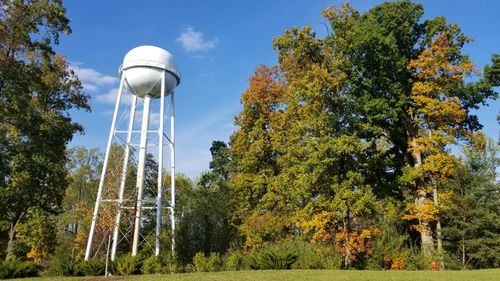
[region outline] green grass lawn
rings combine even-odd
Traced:
[[[196,281],[200,280],[207,281],[276,281],[294,280],[315,281],[329,280],[342,281],[388,281],[403,280],[412,281],[435,280],[446,281],[485,280],[500,281],[500,269],[490,269],[488,270],[454,271],[442,271],[438,272],[426,271],[361,271],[349,270],[345,271],[337,270],[298,270],[276,271],[269,270],[265,271],[240,271],[228,272],[196,273],[161,275],[143,275],[123,277],[110,277],[106,278],[102,277],[53,277],[18,279],[27,281],[30,280],[36,281],[53,280],[84,280],[88,281],[93,280],[120,280],[143,281],[155,280],[176,281]]]

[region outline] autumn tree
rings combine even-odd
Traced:
[[[89,218],[81,214],[90,212],[82,210],[91,210],[95,202],[95,198],[100,175],[99,172],[102,161],[102,155],[97,148],[87,148],[80,146],[68,149],[68,159],[67,168],[69,172],[69,184],[66,190],[62,205],[62,210],[57,219],[58,225],[58,245],[74,258],[82,254],[83,250],[78,243],[77,237],[86,237],[88,233],[80,233],[88,231]]]
[[[449,146],[457,143],[457,137],[467,133],[460,131],[461,125],[466,120],[466,112],[461,105],[459,97],[454,94],[458,90],[464,78],[471,74],[474,65],[463,56],[457,55],[455,51],[464,43],[460,38],[456,38],[456,34],[443,32],[436,37],[417,59],[411,61],[407,67],[414,71],[415,80],[412,89],[413,106],[408,109],[408,113],[411,119],[408,132],[410,138],[409,151],[413,157],[414,167],[413,171],[417,197],[414,203],[409,206],[409,214],[404,217],[408,219],[413,218],[418,220],[417,230],[421,233],[423,250],[428,256],[432,253],[434,246],[430,222],[436,222],[436,231],[437,251],[442,252],[441,224],[439,214],[438,186],[447,182],[453,174],[453,170],[458,164],[457,158],[450,153]]]
[[[316,39],[314,33],[308,26],[300,30],[294,28],[274,40],[275,45],[279,50],[279,60],[287,86],[282,99],[284,110],[277,115],[275,136],[276,142],[275,147],[280,153],[278,160],[281,172],[276,179],[274,189],[266,196],[281,196],[286,207],[292,216],[295,227],[310,235],[312,240],[329,241],[337,245],[336,250],[345,257],[344,266],[349,267],[353,261],[366,253],[366,237],[375,235],[366,219],[375,200],[370,186],[366,183],[361,164],[370,146],[362,142],[353,125],[358,120],[353,112],[349,96],[343,95],[347,86],[347,76],[342,68],[346,58],[343,54],[344,42],[337,42],[338,37],[332,37],[324,40]],[[338,21],[347,24],[357,15],[345,5],[335,13]]]
[[[88,96],[82,93],[81,84],[68,65],[64,57],[54,52],[51,47],[59,43],[59,34],[70,34],[69,21],[65,15],[66,11],[60,0],[48,1],[15,1],[0,1],[0,117],[0,199],[3,203],[0,209],[0,220],[7,225],[8,235],[8,245],[5,251],[7,258],[11,258],[18,223],[23,220],[28,220],[27,211],[32,208],[51,214],[58,213],[67,183],[65,166],[66,158],[65,152],[66,146],[75,133],[84,131],[82,126],[72,121],[68,112],[71,108],[89,110]]]
[[[281,80],[279,69],[275,67],[259,66],[250,79],[250,86],[242,95],[243,110],[236,118],[235,124],[240,127],[232,134],[230,143],[233,169],[230,180],[230,188],[233,195],[231,200],[236,208],[233,219],[235,224],[240,225],[240,232],[246,237],[245,244],[249,247],[260,245],[264,236],[272,240],[279,236],[281,228],[288,224],[285,217],[278,223],[273,223],[265,218],[275,215],[280,216],[271,208],[256,208],[270,187],[272,179],[279,173],[277,161],[278,153],[272,146],[272,120],[280,105],[278,100],[283,93],[283,84]]]
[[[433,164],[446,164],[434,162],[446,158],[446,163],[450,165],[451,158],[445,147],[455,141],[446,137],[440,138],[440,133],[445,127],[454,130],[457,134],[450,132],[450,137],[462,139],[469,133],[480,128],[477,118],[470,112],[491,98],[497,97],[492,87],[499,83],[494,78],[495,64],[481,77],[474,82],[466,83],[463,78],[471,72],[471,65],[461,51],[464,44],[469,41],[456,25],[446,23],[445,19],[441,17],[426,20],[422,18],[424,11],[422,5],[408,1],[386,2],[369,10],[358,18],[350,25],[338,25],[335,20],[330,20],[335,36],[341,36],[351,47],[344,49],[349,58],[345,68],[350,84],[347,92],[353,97],[356,114],[359,118],[358,125],[360,137],[369,140],[376,140],[376,144],[382,144],[387,157],[380,162],[371,162],[376,172],[372,182],[376,186],[375,191],[379,196],[385,194],[401,199],[414,200],[423,184],[415,179],[425,177],[427,185],[431,179],[416,170],[431,169]],[[433,147],[443,153],[430,158],[429,165],[422,168],[420,163],[427,158],[415,155],[414,140],[421,137],[433,141]],[[428,254],[434,247],[433,237],[435,233],[427,227],[425,231],[420,232],[422,249]],[[435,51],[441,34],[448,37],[445,54],[440,57]],[[439,109],[432,106],[451,106],[458,110],[452,114],[448,124],[445,119],[450,112],[440,115]],[[417,70],[416,61],[426,65],[428,72]],[[435,210],[433,199],[426,204],[428,210]],[[429,127],[437,132],[429,137]],[[431,221],[435,222],[436,214],[431,213]],[[440,180],[433,175],[436,186]],[[428,87],[445,87],[437,90]],[[446,78],[451,71],[451,79]],[[433,73],[431,60],[435,67]],[[439,69],[447,64],[446,69]],[[385,168],[377,170],[377,166]]]

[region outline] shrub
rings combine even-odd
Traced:
[[[172,273],[179,273],[183,271],[183,267],[179,262],[176,256],[172,256],[171,254],[166,254],[168,255],[161,256],[160,259],[162,267],[161,269],[161,273],[165,274]]]
[[[237,251],[235,251],[228,253],[224,258],[224,264],[223,268],[228,271],[236,271],[240,270],[245,269],[245,257],[241,252]]]
[[[219,271],[221,267],[221,262],[220,255],[217,253],[210,253],[210,256],[206,257],[204,253],[200,252],[193,257],[193,262],[194,270],[198,272],[210,272]]]
[[[188,264],[184,266],[184,272],[187,273],[191,273],[195,271],[195,269],[193,265],[192,264]]]
[[[114,268],[115,270],[115,274],[122,275],[128,275],[139,274],[142,264],[141,257],[137,256],[124,255],[116,259]]]
[[[328,255],[326,256],[323,261],[324,269],[341,269],[342,265],[344,261],[343,257],[339,254],[338,253],[334,253],[330,255]]]
[[[435,259],[432,257],[426,256],[424,253],[418,250],[413,249],[409,257],[408,264],[407,262],[406,269],[409,270],[430,270],[432,262]]]
[[[77,264],[71,255],[71,252],[67,249],[61,247],[57,247],[54,256],[50,259],[46,268],[40,275],[47,276],[74,276],[78,275],[76,271]]]
[[[87,276],[97,276],[104,275],[105,271],[105,260],[90,260],[88,261],[83,261],[79,263],[75,264],[74,274],[75,272],[79,277],[80,275]]]
[[[153,255],[144,260],[141,270],[142,273],[145,274],[154,274],[161,273],[162,269],[162,265],[159,258],[158,257]]]
[[[37,276],[40,269],[40,266],[33,262],[25,261],[12,260],[10,261],[6,261],[0,262],[0,279],[16,278],[33,277]]]
[[[288,242],[284,245],[288,248],[294,249],[299,256],[296,262],[292,266],[293,269],[340,269],[343,259],[338,253],[334,252],[331,246],[327,246],[320,243],[311,244],[304,241],[296,240]]]
[[[265,251],[262,251],[255,255],[252,260],[250,267],[253,269],[259,269],[263,270],[270,269],[278,270],[291,269],[293,264],[297,261],[299,255],[292,253],[280,252],[269,250]]]

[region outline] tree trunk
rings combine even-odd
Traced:
[[[345,235],[346,239],[344,244],[345,252],[345,257],[344,262],[346,270],[347,269],[350,267],[351,259],[351,253],[349,243],[349,235],[348,222],[346,223],[345,219],[344,221],[344,227]]]
[[[424,255],[428,257],[431,256],[434,250],[434,244],[432,236],[432,231],[430,226],[428,222],[424,220],[420,219],[419,220],[420,231],[421,241],[421,248]],[[421,190],[420,189],[417,193],[417,197],[415,200],[415,205],[419,206],[425,204],[426,200],[427,200],[425,191]]]
[[[465,237],[465,230],[462,230],[461,241],[462,260],[462,269],[465,270],[467,269],[466,254]],[[465,226],[465,221],[466,221],[465,217],[462,217],[462,220]]]
[[[436,232],[437,248],[439,255],[439,266],[441,270],[444,270],[443,247],[442,249],[442,239],[441,226],[440,219],[438,216],[436,224]],[[433,201],[436,208],[438,208],[438,193],[436,184],[433,181]]]
[[[468,269],[466,267],[466,260],[465,243],[463,236],[462,239],[462,250],[461,248],[462,252],[462,269],[464,270]]]
[[[12,260],[14,257],[13,251],[13,247],[15,235],[15,229],[17,224],[18,223],[13,221],[10,223],[10,227],[9,232],[8,234],[9,238],[6,251],[6,260]]]
[[[419,224],[421,240],[421,248],[424,255],[428,257],[431,256],[434,249],[434,244],[432,236],[432,230],[428,222],[419,218]],[[420,152],[416,149],[417,147],[416,138],[412,138],[410,144],[411,150],[411,154],[414,161],[414,167],[417,168],[421,166],[422,162],[422,157]],[[425,191],[421,188],[422,184],[417,182],[417,192],[415,200],[415,205],[420,206],[425,204],[427,200],[427,195]]]

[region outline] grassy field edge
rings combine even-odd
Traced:
[[[57,280],[62,281],[69,280],[73,281],[80,280],[84,281],[99,280],[108,280],[147,281],[145,280],[158,281],[162,280],[169,281],[192,281],[196,280],[213,281],[276,281],[293,280],[316,281],[328,280],[343,281],[376,281],[395,280],[410,281],[439,280],[450,281],[473,280],[497,281],[500,280],[500,269],[487,269],[483,270],[455,271],[440,271],[436,272],[428,271],[374,271],[364,270],[360,271],[354,270],[272,270],[250,271],[233,271],[202,273],[192,273],[157,275],[115,276],[106,278],[102,277],[45,277],[18,279],[16,280],[36,281]]]

